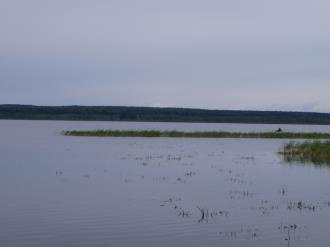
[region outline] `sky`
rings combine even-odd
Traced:
[[[111,105],[179,107],[219,109],[307,111],[330,112],[330,1],[322,0],[144,0],[0,0],[0,104],[71,105]]]

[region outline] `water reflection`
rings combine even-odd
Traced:
[[[315,156],[306,156],[299,154],[279,154],[283,156],[283,161],[291,165],[296,165],[311,166],[322,168],[330,168],[330,159],[320,156],[319,157]]]

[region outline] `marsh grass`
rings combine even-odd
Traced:
[[[294,162],[296,161],[304,163],[307,162],[311,162],[315,164],[321,165],[325,164],[330,165],[330,141],[306,141],[302,143],[292,142],[286,144],[280,152],[284,157],[284,160],[288,162]]]
[[[67,136],[74,136],[107,137],[173,137],[196,138],[253,138],[294,139],[330,139],[330,133],[324,133],[310,132],[306,133],[296,132],[232,132],[216,131],[194,132],[186,132],[173,130],[173,131],[142,130],[91,130],[83,131],[73,130],[71,131],[64,131],[63,134]]]

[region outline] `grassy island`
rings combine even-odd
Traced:
[[[330,164],[330,141],[307,141],[302,143],[292,142],[284,146],[283,150],[280,151],[280,154],[283,154],[286,161],[312,162],[316,164]]]
[[[305,133],[301,132],[235,132],[213,131],[195,132],[171,131],[144,130],[143,130],[74,130],[70,131],[64,131],[63,134],[67,136],[106,137],[171,137],[194,138],[253,138],[294,139],[330,139],[330,133],[325,133],[309,132]]]

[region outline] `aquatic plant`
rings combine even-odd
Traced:
[[[285,161],[290,162],[311,162],[319,165],[326,164],[330,164],[330,141],[320,141],[317,140],[313,141],[306,141],[301,143],[297,142],[291,142],[285,145],[279,153],[283,155]]]
[[[188,132],[172,130],[172,131],[145,130],[144,130],[73,130],[69,131],[63,131],[62,133],[67,136],[79,136],[102,137],[167,137],[167,138],[171,137],[198,138],[267,138],[290,139],[330,139],[330,133],[306,132],[236,132],[214,131],[204,131]]]
[[[204,209],[204,208],[197,207],[198,210],[200,211],[201,215],[199,220],[197,221],[200,223],[206,221],[204,222],[208,222],[209,217],[209,213],[208,209]]]

